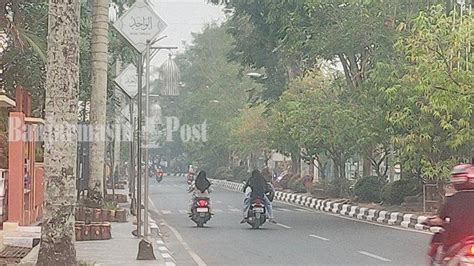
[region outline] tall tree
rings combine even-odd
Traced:
[[[107,90],[108,48],[108,14],[109,0],[93,0],[92,36],[91,43],[91,62],[92,66],[91,81],[91,98],[90,123],[95,130],[95,139],[91,142],[90,151],[89,192],[95,197],[99,196],[95,200],[101,200],[104,189],[103,181],[104,177],[105,138]]]
[[[74,210],[76,198],[76,191],[77,123],[77,113],[79,78],[80,1],[50,0],[49,5],[48,38],[46,91],[45,111],[46,115],[45,146],[45,195],[44,216],[39,255],[37,265],[75,265],[77,260],[74,245]],[[68,124],[68,132],[58,130]]]

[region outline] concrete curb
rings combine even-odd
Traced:
[[[149,219],[150,227],[150,231],[152,235],[156,240],[157,250],[155,248],[155,252],[164,259],[165,263],[165,266],[173,266],[177,265],[175,260],[170,253],[161,236],[160,231],[158,224],[154,219],[150,218]],[[148,216],[151,217],[151,214]]]
[[[422,216],[417,216],[413,214],[406,214],[398,212],[392,212],[376,209],[372,209],[361,207],[356,205],[344,204],[335,201],[318,199],[307,195],[276,191],[275,195],[275,199],[279,201],[295,204],[314,209],[326,212],[329,212],[365,221],[407,228],[423,231],[429,231],[434,233],[438,232],[442,229],[438,227],[430,227],[420,224],[428,217]],[[243,184],[229,181],[212,179],[213,184],[226,189],[234,191],[241,192],[243,188]]]

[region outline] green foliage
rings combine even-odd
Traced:
[[[472,128],[472,120],[474,107],[473,96],[474,76],[472,72],[474,58],[471,54],[465,55],[466,48],[472,38],[472,30],[473,16],[465,15],[460,23],[459,14],[446,15],[441,6],[434,6],[429,13],[421,12],[411,25],[409,37],[398,40],[396,46],[406,62],[399,68],[392,68],[392,78],[400,81],[384,89],[387,101],[391,106],[391,110],[387,116],[389,121],[395,126],[397,131],[396,142],[402,149],[402,154],[414,169],[419,168],[424,178],[430,180],[442,180],[446,178],[453,165],[468,158],[470,149],[474,144],[474,136]],[[456,15],[457,19],[452,18]]]
[[[303,178],[302,178],[298,176],[294,176],[290,178],[288,182],[287,187],[295,192],[300,193],[305,193],[306,191],[306,189],[303,182]]]
[[[185,85],[184,91],[179,99],[175,101],[176,108],[172,109],[175,113],[170,114],[179,118],[182,124],[193,124],[207,122],[207,141],[201,142],[187,143],[185,147],[190,159],[199,162],[209,170],[228,165],[232,148],[244,147],[238,143],[244,139],[232,139],[232,132],[239,134],[232,123],[243,123],[252,122],[245,118],[245,112],[241,118],[241,111],[245,109],[249,89],[260,87],[246,76],[241,75],[243,67],[237,63],[229,62],[227,55],[233,48],[234,39],[227,32],[228,26],[210,25],[204,29],[203,33],[194,35],[194,45],[188,48],[186,52],[177,58],[177,62],[180,68],[182,76],[182,81]],[[241,151],[247,153],[251,148],[247,146]],[[241,134],[251,134],[250,131]]]
[[[35,115],[42,115],[44,103],[44,85],[46,73],[45,68],[46,41],[47,29],[47,11],[48,9],[46,1],[39,1],[36,3],[32,3],[24,1],[18,1],[12,7],[14,13],[13,24],[9,25],[2,25],[4,30],[9,34],[10,40],[8,48],[2,55],[2,61],[4,72],[5,88],[13,95],[14,86],[18,84],[22,86],[32,94],[32,110]],[[2,13],[2,22],[8,21]]]
[[[230,148],[239,153],[243,157],[266,150],[268,146],[267,143],[269,127],[268,126],[267,121],[263,114],[266,108],[262,105],[258,105],[253,107],[243,109],[238,117],[234,119],[229,123],[231,143]]]
[[[422,185],[419,179],[413,178],[406,178],[389,183],[384,186],[382,192],[382,196],[383,202],[392,205],[399,205],[403,202],[405,197],[410,196],[414,196],[419,195],[422,191]]]
[[[214,172],[211,176],[216,179],[227,180],[234,180],[233,171],[231,170],[227,167],[220,167],[216,169],[215,174]]]
[[[354,194],[360,201],[367,202],[380,202],[382,198],[382,190],[387,180],[381,178],[377,176],[369,176],[361,178],[357,181],[354,187]]]
[[[245,166],[237,166],[232,169],[232,173],[233,179],[234,181],[239,182],[246,181],[250,177],[250,173],[248,172],[248,168]]]

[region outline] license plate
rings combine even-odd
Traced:
[[[255,208],[254,209],[255,212],[263,213],[264,211],[264,209],[260,207],[257,207]]]
[[[197,212],[200,213],[208,212],[208,208],[197,208]]]

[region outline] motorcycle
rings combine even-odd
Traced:
[[[201,197],[196,197],[193,201],[190,218],[193,221],[197,224],[197,227],[203,227],[205,223],[209,221],[211,217],[211,213],[209,207],[209,198]]]
[[[161,171],[157,173],[156,176],[156,180],[159,184],[163,179],[163,175],[164,177],[163,171],[162,173]]]
[[[193,183],[194,181],[194,175],[193,173],[189,173],[187,176],[187,183],[190,187]]]
[[[429,256],[429,265],[449,266],[468,265],[474,265],[474,236],[468,236],[453,246],[448,250],[444,253],[442,245],[438,244],[434,244],[430,249],[431,256]],[[443,225],[433,217],[426,220],[423,224],[429,226],[435,226],[443,228]],[[442,229],[442,231],[436,234],[442,234],[445,229]]]
[[[275,189],[272,183],[270,182],[266,183],[268,184],[268,188],[269,188],[265,193],[267,197],[270,201],[271,202],[273,202],[273,200],[275,196]]]
[[[260,198],[256,198],[252,200],[249,211],[248,216],[247,223],[252,226],[253,229],[257,229],[265,223],[267,218],[266,210],[264,202],[264,200]]]

